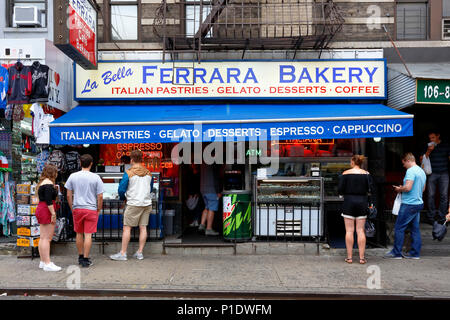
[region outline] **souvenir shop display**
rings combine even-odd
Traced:
[[[47,163],[53,165],[57,167],[59,173],[65,173],[67,169],[66,158],[64,154],[61,150],[53,150],[50,154]]]
[[[23,65],[20,61],[17,61],[15,65],[11,66],[8,70],[9,74],[8,95],[7,94],[8,104],[24,104],[28,103],[30,99],[30,95],[32,91],[32,80],[31,67]]]
[[[9,78],[8,70],[2,66],[0,66],[0,107],[1,109],[5,109],[7,104],[7,94],[8,90]]]
[[[37,155],[36,160],[36,167],[38,174],[41,174],[50,154],[48,150],[43,149],[42,152]]]
[[[11,228],[10,224],[15,221],[16,217],[16,213],[14,200],[15,190],[15,183],[12,181],[10,181],[9,168],[0,168],[0,199],[1,203],[0,210],[0,223],[2,226],[4,236],[11,236]]]
[[[36,157],[32,156],[24,155],[22,155],[22,159],[21,163],[22,171],[21,180],[24,181],[38,181],[39,178],[38,173],[36,169],[37,168],[37,164]]]
[[[31,67],[32,83],[32,88],[30,98],[30,102],[47,102],[49,94],[49,67],[40,63],[39,61],[34,61]]]
[[[49,125],[54,119],[53,115],[45,113],[44,106],[38,103],[34,103],[30,108],[30,112],[33,118],[32,127],[32,131],[35,138],[37,144],[49,144],[50,140],[50,136]]]
[[[17,239],[17,246],[24,247],[30,247],[34,248],[38,246],[40,233],[39,225],[35,215],[38,202],[35,194],[35,186],[30,183],[25,183],[21,184],[17,184],[16,193],[17,191],[17,214],[16,221],[18,238]]]

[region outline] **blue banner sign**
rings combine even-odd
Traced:
[[[387,137],[413,136],[413,122],[411,118],[402,119],[360,120],[288,122],[208,124],[164,125],[129,125],[107,126],[60,126],[51,127],[50,144],[107,144],[157,142],[220,141],[270,140],[275,139],[281,140],[294,139],[331,139],[354,138]]]

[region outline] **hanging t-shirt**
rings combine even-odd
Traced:
[[[1,109],[5,109],[7,104],[7,94],[9,82],[9,73],[7,69],[1,66],[0,67],[0,107]]]
[[[31,93],[32,85],[32,80],[30,68],[29,66],[24,66],[21,62],[17,62],[16,64],[8,69],[9,74],[8,95],[8,104],[25,104],[29,102],[29,97]]]
[[[30,98],[30,102],[47,102],[49,94],[49,77],[48,75],[49,71],[49,67],[45,65],[41,64],[37,61],[34,61],[31,67],[32,84],[32,88]]]
[[[51,115],[45,114],[40,104],[36,103],[32,105],[30,110],[33,116],[33,124],[32,122],[33,135],[35,136],[37,144],[50,144],[50,136],[49,125],[55,118]]]

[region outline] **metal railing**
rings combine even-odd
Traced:
[[[290,241],[313,242],[321,242],[324,238],[324,218],[319,205],[309,204],[288,205],[278,204],[267,204],[259,203],[255,206],[254,219],[254,235],[257,240],[274,241]]]
[[[97,226],[97,232],[92,235],[93,240],[97,242],[102,242],[103,246],[106,242],[115,241],[121,241],[123,229],[123,214],[125,207],[124,202],[119,200],[104,200],[102,210],[99,215]],[[158,204],[155,200],[152,204],[152,210],[147,228],[147,241],[153,241],[162,240],[164,237],[162,218]],[[75,241],[76,234],[73,228],[73,217],[66,199],[65,199],[59,203],[61,204],[56,214],[58,218],[66,218],[66,224],[59,241],[62,242],[68,242]],[[137,227],[132,229],[130,237],[130,241],[133,242],[139,241],[139,228]]]
[[[335,35],[342,29],[344,20],[336,4],[331,0],[219,0],[215,1],[197,0],[184,0],[171,3],[163,0],[156,11],[153,28],[153,32],[163,42],[164,50],[174,53],[196,51],[199,55],[202,50],[234,50],[291,49],[296,50],[301,48],[316,49],[326,48]]]

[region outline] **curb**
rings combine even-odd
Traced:
[[[209,298],[222,299],[260,299],[283,300],[448,300],[448,297],[433,297],[410,294],[371,294],[349,293],[335,293],[331,292],[327,293],[302,292],[262,291],[206,291],[198,290],[194,291],[184,290],[137,290],[115,289],[79,289],[43,288],[0,288],[0,293],[6,296],[59,296],[82,297],[137,297],[160,298],[188,298],[205,299]]]
[[[305,243],[294,243],[284,242],[280,243],[274,242],[256,242],[240,243],[236,245],[236,250],[230,245],[213,246],[197,245],[190,244],[186,245],[166,243],[166,248],[163,247],[163,242],[148,242],[144,250],[144,254],[190,255],[285,255],[308,256],[342,256],[346,254],[346,249],[336,248],[331,248],[326,244],[321,244],[317,248],[317,244]],[[107,255],[116,253],[120,248],[121,242],[107,242],[103,248],[102,243],[94,242],[91,250],[91,254],[96,255]],[[75,242],[66,242],[62,243],[51,243],[51,254],[62,256],[73,255],[77,251]],[[15,243],[5,243],[0,245],[0,255],[17,255],[30,254],[32,248],[25,248],[17,247]],[[387,252],[388,248],[367,248],[366,251],[371,256],[382,256]],[[129,246],[130,251],[137,250],[138,243],[132,242]]]

